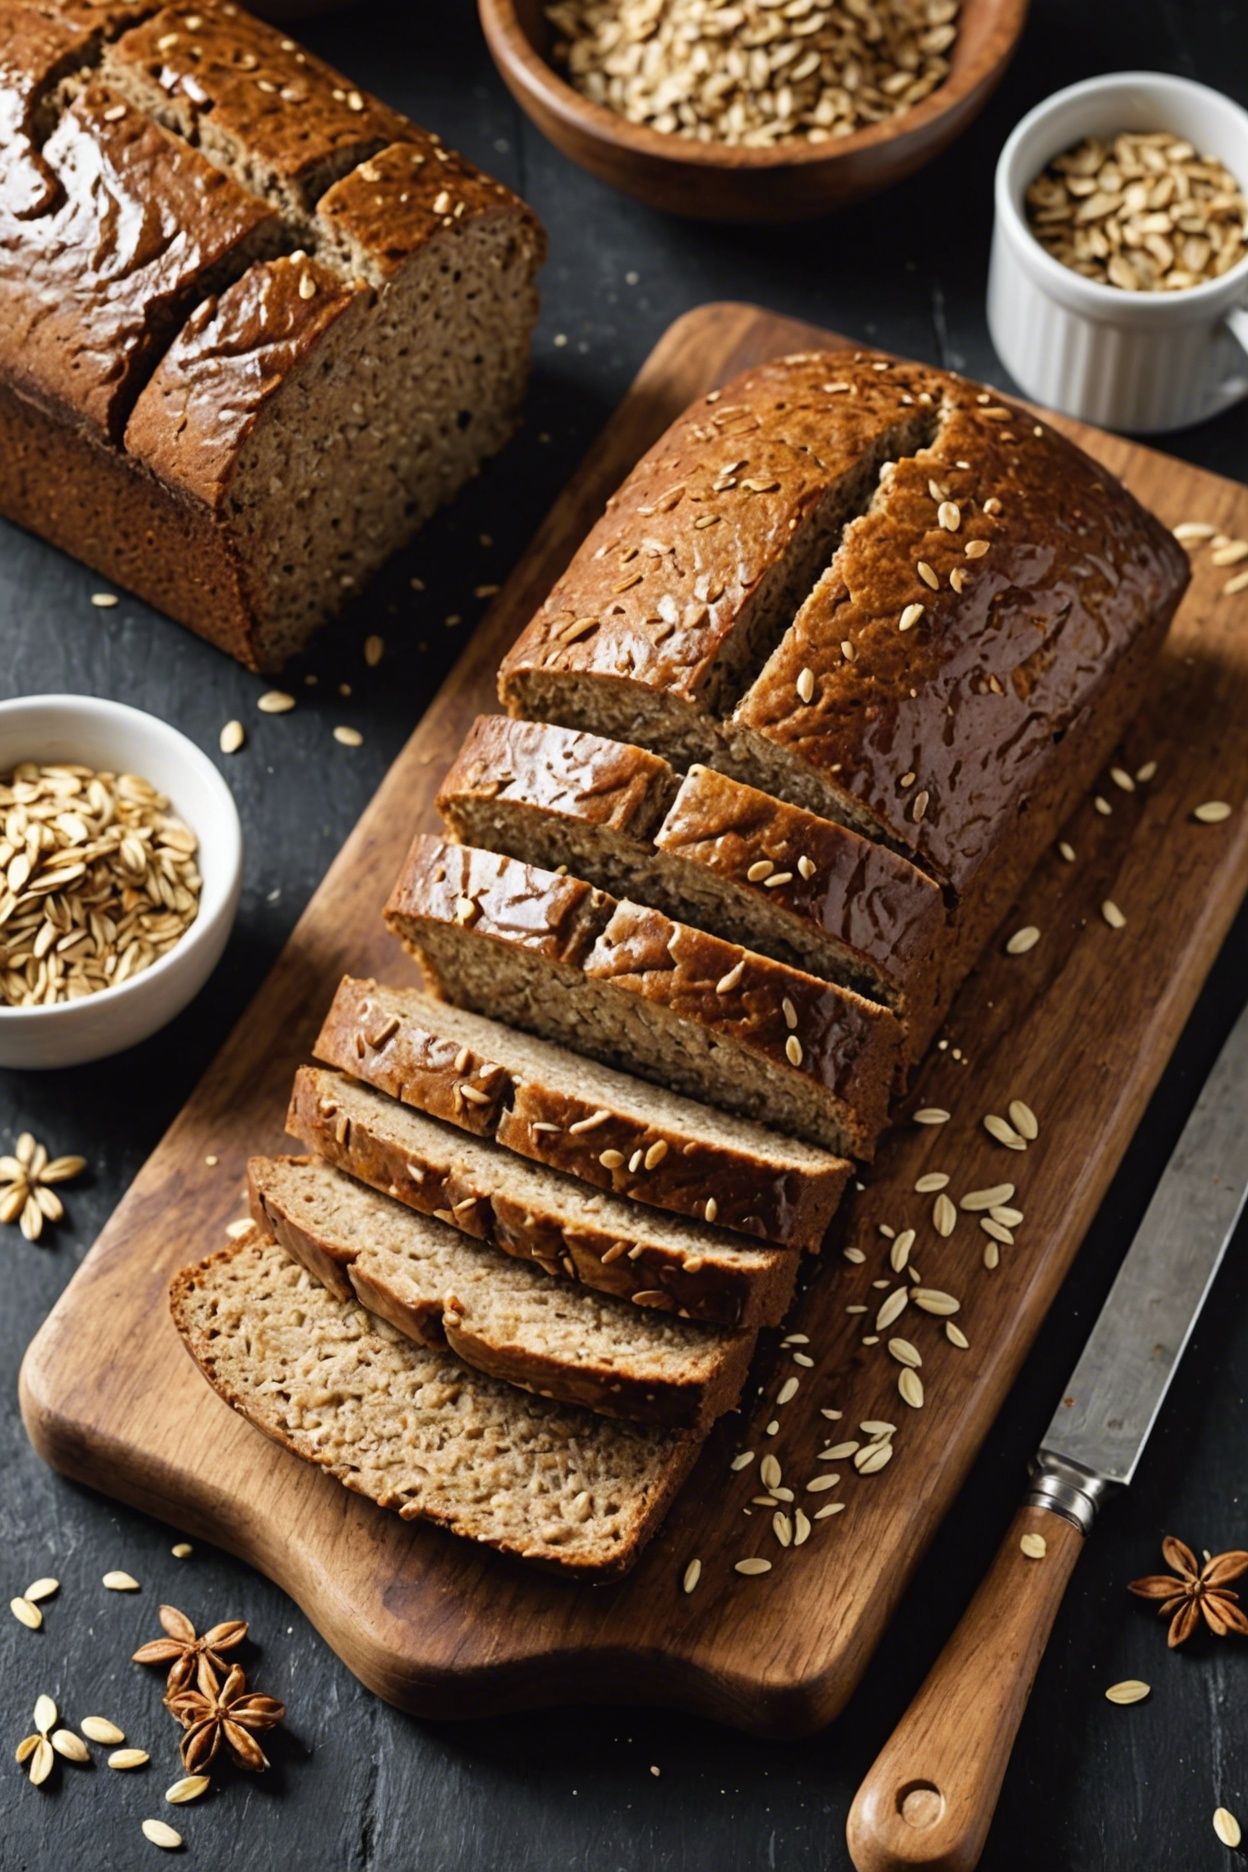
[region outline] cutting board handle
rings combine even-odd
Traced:
[[[857,1872],[970,1872],[979,1863],[1017,1731],[1061,1600],[1084,1542],[1083,1534],[1059,1513],[1026,1506],[1015,1515],[991,1569],[907,1711],[869,1771],[854,1800],[847,1824],[848,1849]],[[1029,1558],[1022,1545],[1025,1536],[1039,1536],[1045,1545],[1041,1558]]]

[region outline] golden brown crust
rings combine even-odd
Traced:
[[[886,1117],[888,1097],[900,1069],[902,1050],[898,1023],[888,1011],[851,992],[686,926],[642,905],[616,901],[578,880],[484,851],[418,835],[385,911],[389,926],[421,956],[450,1000],[465,993],[464,980],[432,954],[431,943],[437,931],[458,932],[462,940],[499,945],[501,968],[509,948],[556,971],[551,988],[578,992],[578,978],[698,1030],[706,1053],[723,1050],[726,1071],[748,1073],[750,1060],[766,1066],[810,1112],[801,1135],[825,1144],[847,1137],[855,1154],[869,1158]],[[731,1108],[753,1110],[733,1102],[752,1093],[717,1077],[714,1097]],[[640,1042],[635,1032],[620,1040],[623,1055]]]
[[[313,1049],[316,1057],[425,1112],[475,1135],[490,1136],[515,1153],[615,1194],[701,1221],[713,1195],[718,1226],[795,1249],[818,1250],[852,1169],[849,1162],[758,1133],[756,1138],[716,1120],[713,1114],[667,1095],[660,1104],[647,1082],[600,1069],[582,1085],[548,1044],[525,1037],[519,1054],[512,1031],[498,1024],[475,1045],[447,1033],[445,1005],[417,993],[347,978],[341,983]],[[534,1064],[533,1052],[548,1056]]]
[[[476,1302],[476,1287],[438,1285],[437,1266],[422,1274],[344,1224],[335,1231],[309,1219],[281,1188],[281,1171],[309,1159],[257,1159],[248,1164],[249,1199],[254,1222],[344,1301],[355,1297],[370,1311],[419,1344],[449,1347],[464,1363],[524,1389],[611,1416],[691,1432],[704,1430],[737,1402],[753,1348],[754,1334],[668,1322],[666,1330],[688,1334],[687,1356],[682,1367],[672,1355],[655,1361],[632,1309],[604,1301],[574,1337],[558,1318],[545,1346],[531,1329],[523,1338],[498,1331]],[[551,1284],[543,1272],[522,1266],[515,1272],[533,1278],[532,1302],[539,1304]],[[602,1350],[615,1311],[619,1314],[621,1349]],[[574,1289],[559,1296],[560,1316],[578,1297]],[[379,1207],[389,1206],[383,1191],[368,1198]]]
[[[278,1246],[253,1233],[173,1276],[169,1308],[188,1353],[223,1400],[276,1443],[333,1475],[341,1484],[409,1520],[421,1520],[571,1578],[604,1579],[626,1573],[654,1532],[697,1457],[699,1440],[656,1431],[638,1432],[570,1406],[547,1402],[457,1366],[451,1355],[405,1344],[383,1323],[362,1332],[351,1323],[358,1310],[315,1287]],[[345,1424],[338,1440],[350,1454],[335,1455],[320,1428],[342,1412],[343,1394],[317,1404],[317,1430],[303,1429],[282,1389],[264,1385],[252,1374],[256,1303],[263,1307],[284,1275],[300,1288],[300,1343],[314,1356],[318,1331],[330,1359],[341,1358],[348,1387],[370,1406],[367,1445],[351,1445],[351,1424]],[[545,1526],[589,1470],[592,1493],[613,1499],[610,1513],[566,1532],[564,1546],[553,1543]],[[514,1520],[505,1527],[474,1473],[476,1463],[504,1462],[518,1489]],[[518,1492],[524,1473],[539,1463],[550,1478],[553,1501],[537,1489],[530,1506]],[[369,1467],[371,1445],[385,1436],[399,1461],[382,1472]],[[381,1396],[367,1397],[380,1364],[393,1373]],[[292,1364],[291,1377],[299,1384],[305,1375]]]
[[[631,707],[647,746],[698,745],[725,768],[826,816],[844,817],[909,852],[962,897],[988,872],[1017,886],[1026,870],[1012,843],[1013,826],[1050,767],[1078,757],[1056,750],[1141,633],[1165,627],[1188,580],[1185,556],[1163,527],[1073,445],[1019,409],[953,376],[869,354],[842,352],[782,359],[747,373],[681,418],[634,471],[503,665],[499,689],[508,708],[590,727]],[[794,612],[777,603],[768,631],[750,614],[757,590],[809,519],[811,480],[870,457],[872,438],[918,414],[923,432],[857,507],[828,570]]]
[[[449,1223],[471,1237],[541,1266],[546,1272],[680,1317],[737,1328],[779,1323],[791,1300],[799,1256],[780,1248],[741,1244],[708,1228],[691,1241],[689,1224],[678,1225],[668,1234],[639,1208],[635,1224],[623,1204],[590,1194],[552,1174],[540,1190],[526,1185],[522,1194],[508,1184],[504,1162],[493,1175],[463,1161],[451,1138],[411,1146],[359,1112],[343,1123],[347,1101],[336,1075],[302,1067],[296,1076],[286,1123],[287,1131],[318,1156],[406,1206]]]

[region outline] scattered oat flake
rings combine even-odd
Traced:
[[[1044,1558],[1047,1552],[1047,1542],[1044,1536],[1034,1532],[1027,1532],[1022,1535],[1019,1542],[1020,1548],[1024,1556],[1032,1560],[1039,1560]]]
[[[1126,1679],[1109,1686],[1104,1693],[1106,1700],[1118,1705],[1129,1705],[1142,1701],[1151,1694],[1151,1686],[1141,1680],[1133,1679]]]
[[[111,1570],[103,1576],[102,1583],[108,1590],[126,1592],[140,1590],[139,1583],[134,1577],[124,1570]]]
[[[168,1804],[186,1804],[199,1798],[210,1787],[210,1777],[202,1774],[183,1776],[167,1789],[164,1798]]]

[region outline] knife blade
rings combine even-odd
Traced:
[[[1066,1514],[1086,1531],[1107,1489],[1129,1484],[1242,1212],[1248,1192],[1248,1010],[1246,1006],[1219,1054],[1170,1158],[1041,1445],[1028,1500]]]
[[[851,1857],[859,1872],[969,1872],[979,1861],[1031,1686],[1069,1578],[1105,1495],[1129,1485],[1244,1207],[1248,1186],[1248,1007],[1227,1039],[1180,1136],[1042,1442],[1026,1494],[987,1577],[855,1796],[846,1830]]]

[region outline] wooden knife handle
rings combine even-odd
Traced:
[[[1085,1536],[1070,1521],[1046,1508],[1023,1507],[1014,1518],[991,1569],[910,1706],[866,1776],[851,1807],[847,1828],[848,1849],[857,1872],[904,1872],[919,1866],[933,1872],[970,1872],[979,1862],[1014,1742],[1041,1657]],[[1043,1558],[1028,1558],[1021,1544],[1025,1536],[1039,1536],[1044,1542]]]

